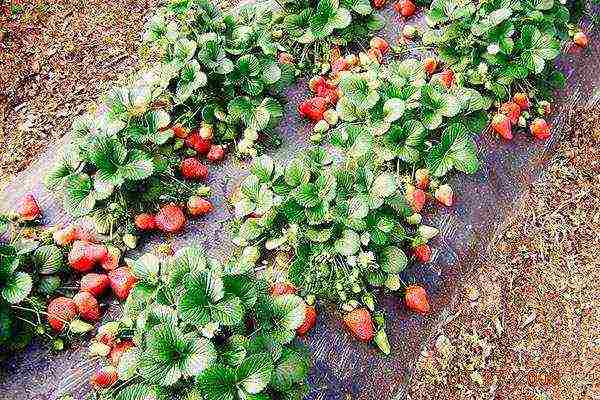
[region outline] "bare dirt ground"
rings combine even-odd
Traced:
[[[430,340],[430,344],[422,353],[411,386],[411,399],[519,399],[526,400],[565,399],[600,399],[600,260],[598,253],[600,243],[600,108],[589,110],[574,110],[575,128],[559,145],[542,178],[525,192],[514,213],[500,229],[490,249],[488,262],[476,269],[473,279],[460,287],[459,299],[447,312],[447,318]]]
[[[4,187],[11,176],[27,167],[37,154],[41,154],[47,145],[61,137],[68,131],[72,118],[89,108],[106,88],[109,83],[127,75],[136,64],[145,17],[154,5],[154,0],[59,0],[55,1],[35,0],[0,0],[0,188]]]

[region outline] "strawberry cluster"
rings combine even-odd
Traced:
[[[512,100],[504,103],[498,108],[498,112],[494,116],[491,123],[492,130],[505,140],[510,140],[514,137],[512,130],[514,125],[525,129],[530,118],[530,112],[528,111],[531,107],[530,100],[526,93],[515,93]],[[550,136],[550,127],[544,118],[536,118],[530,122],[529,127],[531,133],[534,138],[541,140],[547,140]],[[550,104],[546,102],[539,102],[538,113],[543,116],[549,114],[550,110]]]
[[[99,327],[97,334],[91,346],[91,354],[106,358],[109,364],[104,366],[93,374],[90,379],[90,383],[96,388],[107,388],[113,385],[119,378],[117,367],[123,355],[128,352],[135,349],[135,343],[129,339],[121,339],[118,334],[119,326],[119,322],[109,322]]]

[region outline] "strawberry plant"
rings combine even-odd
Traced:
[[[409,258],[403,249],[426,242],[433,236],[420,235],[421,228],[409,226],[408,220],[415,212],[408,203],[410,187],[401,185],[401,180],[394,169],[373,162],[370,156],[347,159],[338,165],[333,165],[333,160],[322,148],[315,148],[301,154],[285,166],[277,165],[269,156],[260,156],[251,166],[251,174],[242,181],[235,200],[235,211],[239,221],[235,241],[244,248],[244,253],[278,253],[279,264],[287,266],[284,275],[306,295],[333,301],[347,312],[363,304],[372,311],[376,309],[372,288],[383,288],[393,291],[399,290],[402,286],[399,274],[408,266]]]
[[[560,86],[564,83],[565,77],[553,68],[553,61],[560,53],[560,41],[567,38],[571,29],[569,11],[566,6],[557,1],[530,1],[508,2],[498,0],[481,3],[464,2],[453,0],[434,0],[427,15],[427,21],[431,28],[424,35],[425,44],[433,45],[440,57],[453,69],[463,74],[464,82],[479,87],[499,101],[505,101],[515,90],[529,93],[543,98],[551,95],[553,87]]]
[[[118,321],[110,322],[101,327],[90,350],[92,354],[108,357],[116,368],[106,380],[107,366],[91,378],[102,399],[127,399],[154,395],[160,398],[179,397],[213,399],[237,399],[268,396],[302,398],[306,390],[305,380],[309,366],[305,351],[291,344],[296,329],[303,323],[305,304],[301,298],[292,294],[274,296],[269,293],[263,282],[256,279],[249,263],[243,259],[233,260],[225,264],[207,258],[201,248],[190,247],[179,250],[173,257],[162,258],[149,254],[128,261],[138,281],[126,303],[123,317]]]
[[[279,3],[282,8],[276,16],[283,21],[277,25],[282,33],[282,43],[293,54],[296,61],[301,69],[320,69],[323,62],[333,62],[336,58],[336,47],[346,47],[349,43],[369,37],[384,26],[383,18],[373,14],[373,10],[369,0],[313,0],[291,1],[287,0]]]

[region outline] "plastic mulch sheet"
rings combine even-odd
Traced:
[[[451,183],[457,198],[456,205],[448,209],[431,208],[426,209],[427,223],[440,228],[442,233],[432,244],[435,259],[427,265],[413,265],[404,272],[403,280],[423,282],[431,296],[434,313],[425,317],[407,313],[400,299],[392,297],[379,299],[386,311],[387,331],[392,349],[391,356],[384,356],[373,346],[367,346],[354,340],[344,331],[340,317],[333,309],[321,308],[316,329],[304,341],[313,352],[313,369],[310,377],[311,399],[345,399],[350,394],[352,398],[385,400],[406,398],[405,389],[417,357],[424,343],[439,321],[444,319],[444,310],[452,300],[458,282],[469,278],[475,266],[483,262],[487,244],[524,189],[544,170],[546,156],[552,152],[553,141],[560,140],[561,134],[568,131],[568,112],[573,104],[584,104],[595,101],[594,88],[600,88],[600,70],[596,67],[600,56],[600,34],[589,30],[591,47],[588,51],[576,56],[566,55],[557,62],[558,68],[567,74],[569,86],[557,94],[553,123],[554,140],[541,144],[519,134],[510,142],[500,141],[488,132],[481,134],[477,140],[482,167],[474,176],[455,175]],[[97,364],[86,357],[86,343],[76,343],[72,349],[56,354],[37,344],[5,361],[0,367],[0,398],[8,400],[30,400],[53,399],[66,392],[81,398],[89,390],[88,379]],[[225,201],[236,183],[247,174],[247,165],[234,160],[229,160],[210,170],[210,179],[216,211],[205,218],[190,222],[184,235],[176,237],[173,246],[176,250],[188,243],[203,244],[211,255],[224,259],[232,247],[226,223],[233,216]],[[60,153],[68,137],[50,147],[41,158],[17,176],[0,197],[1,204],[8,208],[24,193],[32,192],[40,202],[46,223],[55,224],[69,220],[59,200],[43,187],[41,180],[48,167]],[[311,125],[298,117],[296,109],[299,102],[308,96],[306,79],[289,89],[286,95],[286,115],[281,124],[283,143],[272,155],[278,160],[285,161],[307,146]],[[403,23],[389,5],[382,13],[388,19],[384,36],[392,43],[402,30]],[[118,306],[113,304],[104,319],[118,316]],[[146,247],[163,239],[157,236],[150,240]]]

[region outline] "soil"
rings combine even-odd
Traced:
[[[138,61],[138,49],[146,16],[155,4],[154,0],[111,0],[35,1],[12,0],[0,2],[0,98],[0,188],[4,187],[13,175],[25,169],[50,144],[65,135],[74,116],[84,112],[94,104],[110,83],[126,77]]]
[[[573,110],[577,120],[575,128],[558,146],[545,174],[524,193],[513,214],[500,229],[489,250],[489,261],[476,270],[472,278],[459,288],[458,300],[448,311],[448,315],[421,354],[410,388],[411,399],[578,399],[600,399],[600,299],[598,295],[600,276],[600,261],[597,255],[600,244],[600,107],[586,110]]]

